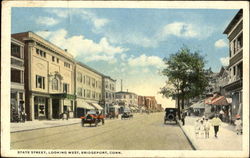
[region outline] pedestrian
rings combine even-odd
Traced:
[[[195,123],[195,134],[196,138],[197,138],[199,134],[200,122],[198,118]]]
[[[208,120],[208,118],[206,118],[205,121],[205,138],[209,138],[210,124]]]
[[[224,112],[222,108],[219,113],[219,116],[220,120],[224,120],[223,119]]]
[[[240,115],[236,115],[235,125],[237,125],[235,127],[237,135],[240,134],[242,134],[242,122],[240,118]]]
[[[69,111],[67,109],[66,114],[66,120],[70,119],[69,118]]]
[[[214,126],[214,133],[216,138],[217,138],[217,134],[219,130],[219,126],[221,125],[221,120],[218,116],[218,114],[216,114],[214,118],[213,118],[211,122],[212,122],[212,126]]]
[[[204,138],[205,136],[205,125],[203,120],[201,120],[200,123],[199,134],[201,138]]]
[[[182,122],[183,127],[185,124],[185,118],[186,116],[185,112],[182,112],[181,118]]]

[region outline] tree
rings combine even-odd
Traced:
[[[193,53],[186,47],[182,47],[177,53],[173,54],[168,58],[164,58],[163,60],[166,66],[166,67],[162,72],[163,75],[168,77],[168,80],[166,82],[166,86],[162,88],[161,89],[160,93],[164,95],[164,96],[168,98],[171,97],[177,100],[178,115],[180,119],[180,106],[183,110],[184,108],[184,103],[185,99],[193,98],[194,97],[198,96],[204,92],[206,87],[208,84],[207,77],[206,79],[204,67],[205,63],[204,58],[197,52],[193,52]],[[181,105],[180,103],[181,100]]]

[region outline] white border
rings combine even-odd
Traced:
[[[1,155],[6,156],[18,156],[29,157],[33,156],[40,157],[68,156],[76,157],[80,156],[93,157],[104,157],[105,155],[92,154],[88,155],[33,155],[17,154],[16,150],[10,150],[10,134],[9,130],[10,126],[9,120],[9,109],[10,99],[5,99],[10,97],[10,81],[8,80],[10,77],[10,54],[5,52],[10,52],[11,14],[11,7],[54,7],[95,8],[154,8],[197,9],[238,9],[243,8],[243,15],[244,23],[243,21],[244,34],[243,39],[244,43],[243,56],[243,65],[244,69],[243,82],[243,108],[244,116],[243,120],[244,126],[243,133],[243,151],[196,151],[174,150],[120,150],[124,154],[119,155],[113,154],[115,155],[110,154],[105,156],[112,157],[247,157],[249,154],[249,95],[249,38],[249,28],[249,3],[244,1],[206,1],[208,2],[200,1],[129,1],[56,1],[4,1],[2,7],[2,33],[1,37],[2,41],[1,46],[1,64],[1,82],[1,121],[1,143]]]

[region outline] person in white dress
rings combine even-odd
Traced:
[[[235,125],[237,125],[235,127],[237,135],[240,134],[242,134],[242,122],[240,118],[240,115],[236,115]]]
[[[205,138],[209,138],[210,124],[207,118],[205,120]]]

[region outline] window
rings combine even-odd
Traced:
[[[83,96],[86,97],[85,88],[83,91]]]
[[[59,58],[57,58],[57,63],[59,63]]]
[[[37,75],[36,76],[36,88],[46,89],[45,88],[45,77],[44,77]]]
[[[78,82],[82,82],[82,75],[79,71],[77,74],[77,80]]]
[[[41,55],[39,56],[46,58],[46,52],[43,51],[37,48],[36,47],[36,51],[37,55]]]
[[[69,84],[65,83],[63,83],[63,91],[64,93],[68,93],[69,91]]]
[[[96,79],[92,78],[92,87],[95,87],[95,80]]]
[[[236,73],[236,67],[234,65],[233,70],[233,74],[235,77]]]
[[[78,88],[77,93],[79,96],[82,96],[82,88]]]
[[[130,100],[132,97],[132,95],[130,95]]]
[[[105,88],[108,88],[108,82],[105,82]]]
[[[23,93],[20,92],[19,95],[19,99],[22,100],[23,100]]]
[[[11,56],[17,57],[18,58],[22,58],[21,55],[21,51],[19,50],[21,50],[20,47],[20,46],[13,44],[11,44]]]
[[[106,98],[108,98],[108,93],[106,91]]]
[[[86,97],[89,98],[90,98],[90,90],[87,90],[87,92]]]
[[[85,76],[83,76],[83,82],[85,85]]]
[[[64,62],[64,66],[68,68],[70,68],[70,64],[66,62]]]
[[[52,81],[52,90],[58,90],[58,81],[55,77]]]
[[[55,61],[55,57],[53,55],[52,57],[52,61],[54,62]]]
[[[243,46],[243,35],[241,33],[238,38],[237,36],[237,50],[241,49]]]
[[[15,69],[11,68],[11,82],[22,83],[22,71],[20,70]]]
[[[96,92],[92,91],[92,98],[95,99],[95,93]]]
[[[87,76],[86,78],[87,82],[87,85],[91,86],[90,85],[90,77]]]

